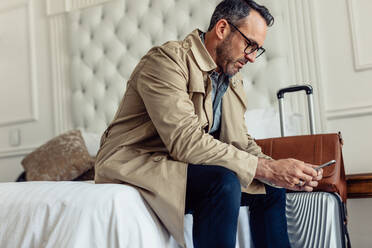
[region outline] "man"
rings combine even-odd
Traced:
[[[185,213],[192,213],[194,221],[193,230],[194,248],[231,248],[235,247],[238,214],[240,205],[248,205],[251,213],[250,222],[253,241],[256,247],[289,247],[285,209],[285,189],[311,191],[322,177],[321,172],[317,174],[312,165],[293,159],[273,160],[262,153],[260,148],[247,133],[243,116],[246,109],[246,99],[241,78],[238,72],[248,62],[252,63],[265,51],[262,47],[266,36],[267,28],[274,20],[267,9],[250,0],[224,0],[217,6],[211,19],[210,27],[206,33],[196,30],[187,36],[183,41],[169,42],[159,47],[154,47],[139,62],[128,81],[127,89],[114,119],[102,136],[100,150],[97,157],[95,179],[97,183],[106,183],[113,182],[129,184],[137,188],[165,226],[180,244],[185,246],[183,235],[183,222]]]

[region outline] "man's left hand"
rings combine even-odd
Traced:
[[[312,181],[307,182],[302,186],[298,186],[300,190],[305,190],[310,187],[314,188],[318,186],[318,182],[323,178],[323,170],[322,168],[316,171],[318,172],[318,173],[316,177],[313,177]],[[305,163],[305,165],[309,166],[314,168],[314,169],[318,167],[318,165],[316,165]]]

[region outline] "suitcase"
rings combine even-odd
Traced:
[[[286,217],[287,215],[288,232],[291,245],[293,248],[318,247],[351,247],[350,240],[347,229],[347,219],[346,204],[343,203],[339,194],[326,192],[288,192],[287,195]],[[307,96],[308,107],[310,126],[310,131],[311,135],[315,135],[315,126],[313,102],[313,88],[309,85],[297,85],[284,88],[279,90],[277,94],[279,105],[281,136],[285,137],[284,94],[292,92],[305,91]],[[258,145],[261,142],[257,140]]]

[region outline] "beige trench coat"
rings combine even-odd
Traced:
[[[212,125],[213,115],[211,95],[212,83],[208,73],[217,67],[199,37],[199,31],[195,30],[182,41],[169,42],[159,47],[152,48],[139,62],[128,81],[126,91],[114,119],[102,136],[100,149],[97,156],[95,182],[100,183],[124,183],[136,187],[158,217],[179,244],[185,246],[183,230],[187,171],[187,164],[219,165],[228,168],[236,173],[241,183],[243,192],[256,194],[265,192],[263,184],[253,179],[257,165],[258,157],[266,157],[247,132],[244,119],[247,101],[239,74],[231,78],[229,87],[223,98],[220,137],[218,141],[208,134]]]

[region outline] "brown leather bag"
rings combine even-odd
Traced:
[[[275,159],[294,158],[312,164],[319,165],[335,159],[336,163],[330,166],[323,168],[323,178],[319,183],[318,187],[314,188],[314,191],[336,192],[341,196],[342,201],[346,203],[347,195],[347,191],[342,150],[343,141],[340,133],[332,133],[330,134],[318,134],[314,135],[292,136],[256,140],[257,144],[262,148],[263,153]]]

